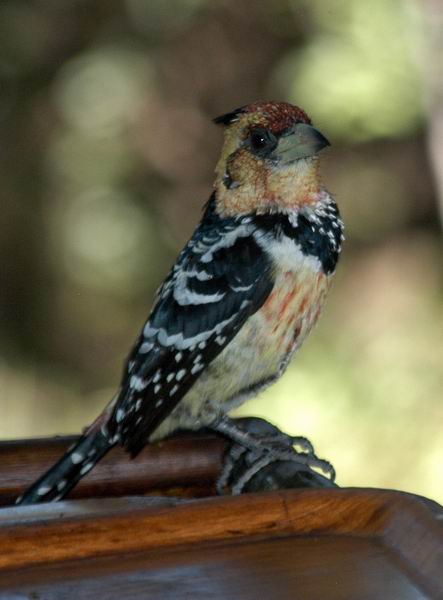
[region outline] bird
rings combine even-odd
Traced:
[[[161,440],[178,430],[214,429],[247,446],[252,437],[235,427],[229,412],[279,379],[318,319],[336,269],[343,239],[343,223],[335,200],[322,184],[319,167],[319,152],[330,145],[326,137],[316,128],[304,110],[285,101],[257,101],[226,113],[213,121],[224,130],[224,143],[216,166],[213,188],[200,221],[157,293],[152,310],[125,362],[120,385],[113,399],[66,453],[16,500],[20,505],[61,500],[77,483],[113,447],[120,444],[134,457],[149,443]]]

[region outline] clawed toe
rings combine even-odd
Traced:
[[[231,445],[226,453],[222,470],[216,485],[217,493],[222,494],[229,487],[231,494],[240,494],[244,492],[299,487],[335,487],[335,470],[329,462],[316,456],[312,444],[304,437],[288,435],[266,421],[258,418],[248,418],[233,420],[223,417],[213,428],[231,440]]]

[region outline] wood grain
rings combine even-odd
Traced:
[[[121,448],[115,448],[109,452],[91,472],[84,477],[69,495],[69,498],[106,497],[159,492],[194,497],[211,495],[214,491],[214,483],[220,469],[225,443],[223,439],[214,435],[200,435],[183,435],[158,444],[148,445],[134,460]],[[0,442],[0,506],[12,504],[17,496],[32,483],[63,454],[76,438],[72,436],[55,438]]]
[[[119,561],[105,558],[59,564],[32,571],[15,573],[8,581],[0,582],[0,598],[10,600],[79,600],[123,600],[327,600],[429,600],[430,596],[405,574],[382,545],[370,539],[325,536],[293,537],[238,543],[226,542],[204,547],[198,546],[170,552],[161,551],[119,557]]]
[[[443,513],[441,507],[422,498],[400,492],[368,489],[309,489],[198,499],[194,497],[213,494],[224,448],[223,439],[200,435],[180,437],[145,449],[133,462],[119,448],[110,453],[75,489],[72,496],[83,499],[50,504],[0,508],[0,599],[54,600],[60,598],[148,598],[174,600],[181,598],[244,599],[349,600],[397,600],[443,599]],[[0,443],[0,504],[7,504],[60,456],[73,438],[49,440]]]
[[[208,499],[157,507],[147,506],[145,497],[138,506],[133,500],[125,507],[125,501],[97,501],[63,502],[59,504],[1,509],[0,547],[8,550],[0,555],[0,583],[15,573],[72,563],[141,554],[156,555],[200,547],[203,552],[212,552],[211,546],[221,542],[236,546],[240,543],[297,536],[316,536],[355,537],[382,545],[385,556],[391,555],[392,565],[398,564],[403,577],[410,578],[414,585],[436,598],[443,593],[443,525],[425,504],[413,497],[395,492],[367,489],[369,490],[302,490]],[[69,508],[73,503],[78,505],[74,515]],[[403,531],[408,531],[408,542],[404,544]]]

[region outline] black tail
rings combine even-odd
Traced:
[[[83,436],[44,474],[33,484],[15,501],[19,505],[56,501],[64,497],[77,483],[114,445],[102,431],[98,430],[89,432]]]

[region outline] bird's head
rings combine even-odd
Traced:
[[[227,216],[254,212],[259,213],[292,210],[316,203],[321,189],[318,168],[317,152],[329,145],[328,140],[316,129],[312,126],[310,119],[302,109],[285,102],[256,102],[233,111],[215,119],[215,123],[223,125],[225,129],[225,138],[221,156],[216,168],[216,179],[214,184],[219,212]]]

